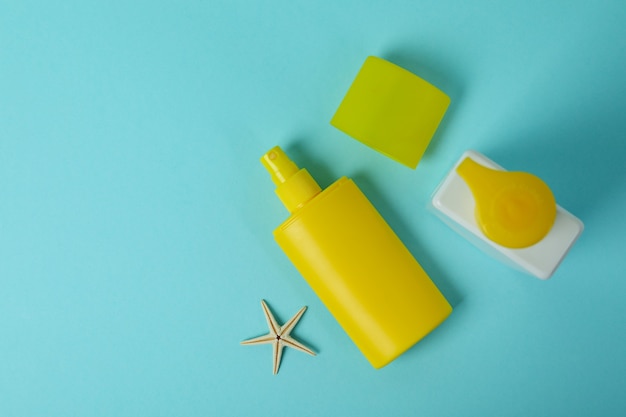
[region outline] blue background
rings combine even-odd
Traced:
[[[400,1],[15,1],[0,1],[0,416],[205,416],[209,415],[510,416],[621,416],[626,414],[625,210],[626,206],[626,3],[622,0],[594,1]],[[278,143],[325,187],[344,174],[355,179],[455,307],[453,315],[438,329],[386,368],[374,371],[274,243],[271,231],[288,216],[257,158]],[[508,169],[534,172],[550,185],[561,205],[585,221],[585,231],[553,278],[546,283],[514,271],[481,253],[425,210],[430,194],[465,149],[476,149]],[[382,56],[428,80],[452,96],[452,105],[419,167],[413,171],[375,152],[331,127],[329,121],[367,55]],[[320,352],[315,358],[287,348],[279,375],[273,377],[270,346],[239,346],[241,340],[267,332],[259,303],[264,298],[282,322],[304,305],[310,306],[293,335]]]

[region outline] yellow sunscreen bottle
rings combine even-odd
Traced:
[[[275,240],[375,369],[383,367],[412,346],[440,324],[451,313],[452,308],[412,255],[353,181],[342,177],[323,191],[306,169],[300,169],[276,146],[260,158],[277,186],[276,193],[292,215],[274,231]]]

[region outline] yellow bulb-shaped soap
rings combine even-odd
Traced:
[[[522,248],[530,246],[540,241],[548,234],[554,223],[556,216],[556,201],[549,187],[537,176],[524,172],[511,172],[494,170],[481,165],[470,158],[466,158],[457,168],[457,172],[467,183],[474,197],[476,204],[475,213],[477,222],[485,235],[491,240],[503,246],[511,248]]]

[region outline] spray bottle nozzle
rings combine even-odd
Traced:
[[[299,169],[297,165],[291,161],[280,147],[276,146],[262,156],[261,161],[265,168],[270,172],[273,182],[277,185],[276,192],[283,203],[290,212],[294,212],[302,206],[322,190],[306,169]]]
[[[261,159],[261,161],[265,167],[270,173],[273,182],[277,185],[284,183],[299,170],[296,164],[289,159],[282,149],[278,145],[266,153]]]

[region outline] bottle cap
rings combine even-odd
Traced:
[[[444,93],[424,80],[410,72],[381,58],[370,56],[365,61],[330,123],[338,129],[387,156],[411,168],[415,168],[434,134],[450,103],[450,98]]]
[[[555,199],[549,187],[539,178],[529,173],[500,171],[485,167],[470,158],[465,158],[458,166],[456,171],[465,181],[473,194],[476,204],[475,213],[477,222],[485,235],[494,242],[509,248],[522,248],[530,246],[542,240],[551,229],[556,217],[556,204]]]
[[[277,186],[276,193],[291,214],[297,210],[321,191],[320,187],[317,183],[311,176],[306,169],[299,169],[297,165],[291,161],[280,147],[276,146],[261,157],[261,161],[264,166],[270,173],[273,181]]]

